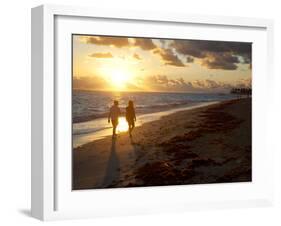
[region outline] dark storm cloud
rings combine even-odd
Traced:
[[[99,52],[97,53],[93,53],[89,55],[89,57],[100,58],[112,58],[113,57],[111,53],[110,52],[102,53],[104,52]]]
[[[80,39],[81,41],[86,43],[89,44],[104,45],[109,46],[113,46],[119,48],[129,46],[129,42],[128,38],[119,37],[115,37],[97,36],[84,36],[80,37]]]
[[[175,49],[177,53],[191,57],[198,58],[202,60],[202,65],[207,67],[211,69],[216,69],[233,70],[237,69],[237,63],[247,64],[251,64],[251,56],[252,48],[251,43],[233,42],[212,41],[194,40],[175,40],[170,46]]]
[[[158,47],[153,43],[152,39],[144,38],[135,38],[134,46],[138,47],[144,50],[152,50]]]
[[[183,67],[185,66],[181,60],[179,59],[177,55],[173,53],[171,49],[163,49],[159,48],[153,51],[154,54],[158,54],[162,59],[165,65],[169,65],[179,67]]]

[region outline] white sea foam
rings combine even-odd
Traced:
[[[136,111],[139,115],[142,114],[164,111],[174,108],[177,108],[191,105],[195,103],[214,101],[219,101],[231,99],[235,96],[234,94],[202,93],[173,93],[139,92],[122,92],[116,93],[112,92],[92,91],[85,91],[73,90],[73,100],[72,104],[73,120],[74,123],[90,121],[94,119],[107,117],[108,112],[109,108],[112,104],[113,100],[118,100],[121,109],[123,112],[125,107],[126,107],[129,100],[133,100],[135,105]]]
[[[73,148],[77,147],[89,142],[101,139],[112,134],[111,124],[108,125],[107,118],[99,118],[90,121],[77,123],[73,123]],[[163,111],[138,115],[137,116],[136,126],[140,126],[144,124],[152,121],[159,120],[161,117],[185,110],[189,110],[201,107],[212,105],[217,103],[220,101],[210,101],[208,102],[194,102],[187,106],[175,108]],[[119,128],[117,128],[117,132],[122,132],[127,130],[125,121],[124,117],[122,117],[119,124]]]

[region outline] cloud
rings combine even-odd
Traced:
[[[228,93],[233,88],[251,87],[251,78],[245,79],[240,80],[235,83],[229,83],[217,81],[210,79],[195,80],[191,81],[186,81],[181,77],[174,79],[170,79],[165,75],[151,75],[153,76],[141,77],[138,78],[138,83],[137,87],[145,87],[150,90],[168,92],[224,92]]]
[[[243,79],[239,80],[236,84],[236,88],[251,88],[252,86],[252,79],[250,78],[246,79]]]
[[[98,36],[80,36],[80,41],[87,44],[94,44],[98,45],[113,46],[119,48],[129,46],[130,44],[128,38],[120,37],[116,37]]]
[[[251,88],[252,84],[251,78],[243,79],[239,80],[235,83],[229,83],[217,81],[210,79],[195,80],[191,81],[186,81],[181,77],[176,78],[172,79],[165,75],[152,75],[150,76],[139,76],[134,79],[134,82],[130,82],[126,83],[126,89],[129,91],[145,91],[180,92],[224,92],[228,93],[233,88]],[[92,90],[107,90],[110,86],[110,82],[104,79],[100,76],[86,76],[82,77],[73,77],[73,89]]]
[[[194,58],[189,56],[187,56],[186,59],[186,63],[190,63],[194,62]]]
[[[113,46],[118,48],[127,47],[138,47],[142,49],[143,50],[152,50],[157,48],[158,47],[154,44],[153,39],[147,38],[132,38],[120,37],[100,36],[80,36],[79,40],[83,43],[89,44],[93,44],[107,46]]]
[[[108,88],[108,82],[99,76],[84,76],[82,77],[73,77],[73,87],[74,89],[89,90],[102,90]]]
[[[205,40],[165,40],[159,39],[156,43],[154,39],[148,38],[131,38],[121,37],[99,36],[80,36],[80,40],[84,43],[115,47],[118,48],[126,47],[130,48],[137,47],[146,51],[153,51],[154,54],[158,54],[166,65],[181,67],[188,66],[189,63],[198,62],[203,66],[209,69],[232,70],[236,70],[240,64],[247,64],[249,69],[251,70],[252,60],[252,44],[244,42],[209,41]],[[133,55],[135,59],[141,58],[136,54]]]
[[[93,53],[89,55],[89,57],[100,58],[112,58],[113,57],[111,53],[109,52],[104,53],[100,52],[101,53]]]
[[[143,50],[152,50],[157,48],[157,46],[153,43],[152,39],[146,38],[135,38],[134,46],[141,48]]]
[[[195,80],[191,82],[191,83],[194,88],[205,89],[230,89],[232,87],[231,85],[226,83],[220,82],[214,80],[208,79],[204,79],[206,80]]]
[[[170,46],[174,48],[177,53],[190,57],[197,58],[202,60],[202,65],[208,68],[213,69],[233,70],[237,69],[237,64],[241,63],[244,64],[251,64],[251,57],[252,47],[251,43],[239,42],[229,42],[217,41],[195,40],[174,40]]]
[[[205,66],[210,69],[215,69],[232,70],[236,70],[238,66],[236,65],[240,62],[239,61],[238,57],[229,53],[210,53],[212,54],[207,54],[207,57],[203,58],[202,63],[203,66]]]
[[[182,67],[186,66],[178,57],[177,55],[173,53],[171,49],[163,49],[159,48],[153,51],[154,54],[158,54],[162,59],[165,65],[169,65],[178,67]]]
[[[198,91],[198,88],[194,87],[192,83],[190,82],[185,82],[185,80],[184,79],[180,77],[175,79],[170,79],[165,75],[151,75],[153,76],[149,76],[142,78],[140,78],[140,86],[150,86],[148,87],[150,90],[159,91],[166,91],[170,92],[174,91],[179,92],[193,92]]]
[[[138,60],[139,60],[143,59],[136,53],[134,53],[133,57]]]

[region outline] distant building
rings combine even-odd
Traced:
[[[252,94],[252,89],[250,88],[232,88],[230,92],[232,94],[244,95],[251,96]]]

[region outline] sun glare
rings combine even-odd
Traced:
[[[135,69],[128,63],[126,63],[118,61],[114,61],[103,65],[99,70],[100,75],[104,77],[107,81],[109,86],[108,88],[109,90],[120,91],[126,91],[127,89],[127,84],[133,82],[134,77],[134,73],[133,73]]]
[[[112,71],[110,75],[110,78],[112,86],[116,88],[125,88],[125,86],[129,79],[129,75],[125,72],[120,70],[114,70],[116,71]]]
[[[116,90],[122,90],[126,89],[126,85],[129,81],[131,79],[131,75],[129,71],[125,69],[121,68],[112,68],[112,69],[106,72],[108,78],[110,83],[111,83],[112,88]]]
[[[126,119],[124,117],[120,117],[122,118],[119,118],[119,123],[117,127],[117,132],[123,132],[128,131],[128,125]]]

